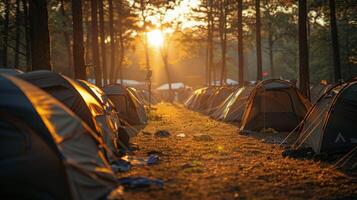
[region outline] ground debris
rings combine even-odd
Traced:
[[[210,135],[204,134],[200,134],[198,135],[194,135],[193,138],[195,141],[213,141],[213,139]]]
[[[171,134],[167,131],[165,130],[160,130],[156,132],[155,135],[157,137],[170,137]]]

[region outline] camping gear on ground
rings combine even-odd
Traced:
[[[310,107],[310,103],[300,92],[294,85],[284,80],[272,79],[263,81],[257,84],[251,92],[247,100],[246,107],[242,118],[240,130],[241,133],[259,132],[261,130],[265,130],[268,128],[272,128],[277,131],[282,132],[289,132],[295,128],[302,120]]]
[[[0,170],[0,196],[4,198],[17,199],[102,199],[111,192],[117,185],[116,178],[103,155],[100,147],[107,147],[96,134],[79,118],[65,106],[42,90],[26,82],[15,77],[0,75],[0,126]]]
[[[357,81],[355,80],[350,82],[339,84],[331,88],[316,102],[303,121],[298,133],[300,135],[294,148],[297,149],[303,147],[310,147],[318,154],[324,154],[345,153],[351,150],[357,146],[357,136],[356,132],[357,128]]]
[[[143,125],[147,123],[147,117],[144,106],[143,105],[138,98],[134,95],[132,91],[128,90],[125,86],[118,84],[111,84],[113,85],[108,85],[103,87],[104,92],[105,92],[114,104],[118,112],[118,114],[119,118],[123,118],[126,121],[131,125]]]
[[[118,131],[116,125],[116,120],[112,118],[112,116],[106,112],[100,103],[89,93],[75,81],[67,77],[51,71],[35,71],[27,73],[16,76],[42,89],[61,102],[71,110],[94,130],[98,133],[98,135],[102,138],[114,155],[119,155],[117,146],[118,140]],[[107,158],[111,161],[116,158]]]

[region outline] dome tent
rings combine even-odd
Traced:
[[[0,75],[0,116],[0,141],[1,145],[0,176],[1,196],[10,198],[51,199],[97,199],[105,197],[110,191],[116,187],[116,179],[98,146],[105,146],[90,128],[66,107],[43,91],[21,80],[14,77]]]
[[[240,122],[245,109],[245,106],[249,95],[253,89],[254,87],[249,85],[238,89],[233,94],[229,100],[226,104],[226,105],[222,110],[219,116],[218,115],[218,119],[229,122]]]
[[[336,85],[328,90],[324,95],[320,97],[306,116],[301,126],[298,131],[299,137],[296,143],[295,148],[297,149],[301,147],[311,147],[315,153],[319,154],[324,153],[328,154],[349,152],[349,151],[357,146],[357,136],[355,131],[357,130],[357,80]]]
[[[209,115],[215,112],[219,107],[221,103],[225,101],[227,97],[229,97],[234,90],[234,88],[232,87],[220,87],[207,99],[208,103],[207,109],[203,112],[208,115]]]
[[[275,79],[261,81],[254,87],[247,100],[247,104],[242,119],[240,130],[243,134],[244,133],[265,131],[268,127],[281,132],[293,130],[300,122],[304,117],[310,107],[310,103],[299,91],[294,85],[287,81]]]
[[[111,85],[107,85],[103,87],[104,92],[107,94],[110,99],[114,104],[115,105],[118,112],[118,116],[126,121],[131,125],[142,125],[147,123],[147,117],[144,106],[131,90],[130,90],[124,86],[119,84],[113,84]]]
[[[118,130],[117,132],[116,127],[112,125],[116,123],[111,116],[94,97],[75,81],[67,77],[57,73],[49,71],[34,71],[16,76],[42,89],[52,96],[54,97],[70,109],[90,127],[91,129],[96,131],[98,135],[102,138],[111,151],[111,155],[116,155],[118,154],[116,146]],[[117,158],[107,158],[111,161]]]

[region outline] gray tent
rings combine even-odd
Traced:
[[[217,115],[217,119],[229,122],[240,122],[245,109],[246,103],[249,96],[254,87],[249,85],[243,87],[236,90],[228,100],[225,105],[219,112],[219,113],[214,114]]]
[[[265,131],[266,129],[271,128],[277,131],[283,132],[286,131],[288,132],[294,129],[304,117],[310,107],[310,103],[300,92],[294,85],[286,81],[275,79],[263,81],[257,84],[250,94],[247,101],[240,128],[241,132],[248,132],[252,131],[257,132]]]
[[[105,92],[114,104],[115,105],[118,112],[119,117],[124,119],[131,125],[142,125],[147,123],[147,117],[144,105],[140,102],[140,101],[131,90],[127,89],[126,87],[119,84],[111,84],[113,85],[108,85],[103,87],[104,92]]]
[[[294,148],[305,147],[310,147],[317,153],[328,153],[326,154],[347,152],[357,146],[357,136],[356,132],[357,128],[357,80],[337,85],[329,89],[314,105],[305,118],[299,130],[300,136]]]
[[[114,125],[116,121],[111,115],[107,113],[100,103],[89,93],[75,81],[67,77],[51,71],[34,71],[16,76],[42,89],[61,102],[69,108],[94,130],[101,136],[110,149],[113,155],[118,155],[117,142],[117,135],[118,131]],[[108,158],[111,160],[117,158]]]
[[[0,140],[1,146],[0,155],[0,196],[4,198],[17,199],[102,199],[116,187],[116,179],[107,162],[102,156],[103,152],[99,149],[99,145],[106,147],[92,130],[71,111],[55,99],[43,91],[21,80],[14,77],[0,75],[0,125]]]

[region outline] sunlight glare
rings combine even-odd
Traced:
[[[148,36],[148,41],[151,46],[157,47],[161,47],[164,41],[164,38],[162,32],[159,30],[153,30],[149,32],[148,31],[147,38]]]

